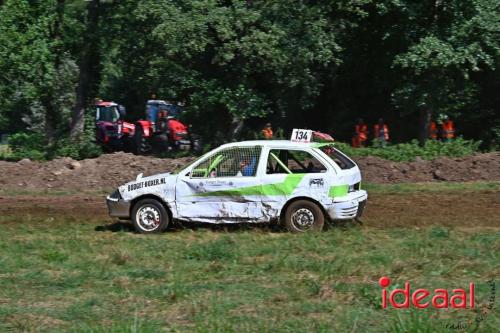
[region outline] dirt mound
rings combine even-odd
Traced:
[[[164,172],[172,172],[187,164],[195,158],[189,157],[174,159],[163,159],[145,156],[138,156],[127,153],[119,152],[111,154],[106,154],[94,159],[88,159],[77,161],[70,158],[63,158],[45,162],[36,162],[25,159],[15,163],[11,162],[0,161],[0,172],[2,176],[0,183],[1,188],[17,189],[56,190],[78,190],[76,191],[110,189],[134,179],[141,172],[146,176]]]
[[[375,157],[363,157],[355,158],[363,174],[364,181],[374,183],[426,182],[437,181],[491,181],[500,180],[500,152],[491,152],[493,153],[478,154],[460,158],[451,158],[443,157],[433,160],[423,160],[418,158],[413,162],[394,162]]]
[[[0,188],[19,190],[68,190],[85,191],[108,190],[133,179],[141,172],[146,176],[163,172],[172,172],[193,161],[194,157],[189,157],[174,159],[163,159],[145,156],[137,156],[120,152],[103,155],[97,158],[77,161],[67,157],[46,162],[36,162],[25,159],[15,163],[11,162],[0,161]],[[374,183],[424,182],[437,181],[487,181],[500,180],[500,152],[481,154],[460,158],[441,158],[430,161],[418,160],[414,162],[394,162],[375,157],[360,157],[355,159],[362,171],[364,181]]]

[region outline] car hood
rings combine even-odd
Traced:
[[[152,194],[156,195],[160,197],[164,197],[168,189],[172,188],[175,183],[176,175],[169,173],[162,173],[146,177],[142,177],[138,176],[135,180],[127,183],[119,187],[119,191],[121,195],[124,200],[130,200],[142,195],[147,194]]]

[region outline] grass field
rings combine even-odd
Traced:
[[[368,207],[364,226],[350,224],[330,227],[322,233],[294,235],[263,226],[215,227],[198,226],[194,227],[178,226],[163,235],[143,236],[133,233],[126,224],[112,223],[102,208],[91,211],[82,202],[83,219],[70,212],[77,210],[68,204],[58,210],[51,198],[38,194],[41,203],[34,207],[20,195],[14,202],[2,197],[0,222],[0,331],[149,332],[165,331],[201,332],[457,332],[450,325],[465,327],[459,331],[495,332],[500,325],[497,307],[487,310],[491,289],[486,281],[498,278],[500,271],[500,224],[494,216],[483,216],[482,223],[470,223],[478,216],[476,211],[454,215],[452,223],[442,223],[441,210],[432,221],[432,214],[423,216],[422,224],[415,219],[415,211],[402,206],[400,211],[387,205],[399,196],[411,202],[424,195],[424,202],[455,195],[475,196],[474,201],[493,209],[486,214],[498,213],[500,192],[497,185],[462,185],[427,187],[425,194],[419,184],[404,187],[370,186],[373,193],[372,205]],[[476,310],[427,309],[421,310],[381,309],[381,289],[376,281],[382,276],[388,276],[395,282],[388,288],[401,287],[407,280],[415,288],[466,288],[471,281],[476,283]],[[448,209],[461,212],[463,204],[454,200],[447,203]],[[414,223],[402,226],[405,217]],[[399,219],[397,223],[387,222],[384,218]]]

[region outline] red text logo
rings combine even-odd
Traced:
[[[392,291],[388,292],[386,288],[391,284],[391,280],[387,277],[381,277],[379,280],[379,284],[382,288],[382,308],[387,308],[388,303],[395,308],[408,308],[412,305],[417,308],[426,308],[430,306],[437,308],[467,308],[467,303],[472,310],[475,306],[474,301],[474,296],[475,286],[473,282],[469,283],[468,291],[464,289],[454,289],[451,291],[444,289],[436,289],[432,292],[427,289],[420,288],[413,291],[411,289],[410,282],[405,283],[404,289],[393,289]],[[402,295],[398,297],[397,295]]]

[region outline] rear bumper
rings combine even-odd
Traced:
[[[363,213],[367,200],[368,196],[366,191],[362,190],[351,192],[347,196],[339,197],[335,198],[332,204],[325,207],[328,214],[331,219],[339,220],[340,219],[352,219],[361,217]]]
[[[130,202],[125,201],[122,199],[110,198],[109,195],[106,199],[109,214],[111,217],[128,218],[130,217]]]

